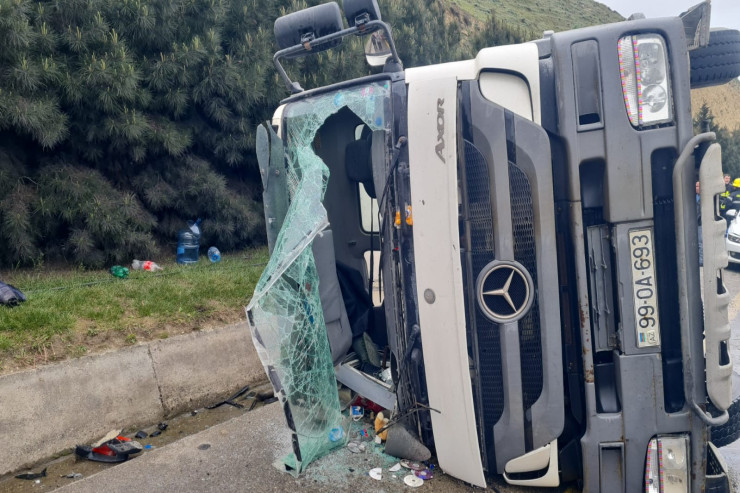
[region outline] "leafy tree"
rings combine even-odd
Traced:
[[[716,134],[717,141],[722,147],[723,172],[730,174],[734,178],[740,177],[740,128],[730,132],[727,128],[719,126],[715,121],[714,116],[708,105],[704,103],[696,115],[693,121],[695,133],[706,131],[710,131]]]
[[[471,47],[474,53],[487,47],[511,44],[515,44],[525,42],[536,38],[533,33],[521,27],[510,25],[497,17],[494,11],[492,11],[482,28],[473,35],[471,42]]]
[[[276,47],[271,26],[277,17],[321,2],[310,0],[0,0],[0,193],[0,266],[36,264],[46,258],[58,258],[76,264],[96,266],[172,251],[177,232],[188,219],[203,218],[203,244],[216,244],[224,251],[265,241],[259,177],[254,154],[256,124],[267,119],[287,93],[271,62]],[[521,34],[493,18],[473,43],[466,41],[441,0],[380,1],[385,20],[392,25],[401,57],[407,67],[471,57],[478,46],[521,40]],[[352,37],[339,49],[287,63],[290,74],[308,88],[370,74],[362,55],[362,39]]]

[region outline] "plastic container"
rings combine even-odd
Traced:
[[[177,263],[184,264],[196,263],[198,260],[199,248],[199,244],[201,233],[199,226],[201,219],[197,219],[194,223],[193,221],[188,221],[188,228],[179,231],[178,234],[177,257]]]
[[[212,263],[216,263],[220,261],[221,257],[220,252],[217,247],[213,246],[208,249],[208,250],[207,254],[209,259]]]

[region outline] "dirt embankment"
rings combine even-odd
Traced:
[[[692,90],[692,108],[695,116],[705,102],[715,116],[715,123],[732,131],[740,128],[740,80],[735,80],[725,85]]]

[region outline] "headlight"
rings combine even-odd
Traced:
[[[739,236],[732,234],[728,234],[728,238],[731,242],[740,244],[740,236]]]
[[[618,45],[620,72],[625,104],[630,121],[634,127],[649,126],[673,121],[669,69],[665,42],[661,35],[654,34],[645,34],[624,37],[619,40]]]
[[[652,439],[648,446],[646,462],[645,483],[645,493],[687,493],[689,489],[688,476],[689,459],[688,454],[688,435],[679,436],[665,436]]]

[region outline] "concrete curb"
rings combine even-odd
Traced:
[[[200,407],[244,386],[266,381],[264,370],[253,346],[246,322],[210,331],[205,331],[153,342],[117,351],[82,358],[0,377],[0,463],[0,476],[18,470],[80,444],[94,442],[112,429],[149,424],[182,412]]]

